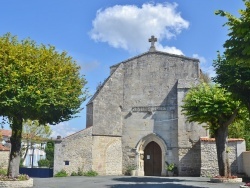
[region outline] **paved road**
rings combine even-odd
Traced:
[[[119,176],[104,176],[90,177],[86,177],[80,176],[82,177],[74,177],[52,178],[34,178],[34,187],[37,188],[239,188],[239,185],[242,185],[244,183],[210,183],[209,178],[197,177],[141,177]]]

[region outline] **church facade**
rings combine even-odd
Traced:
[[[155,39],[153,35],[149,41],[151,44],[150,50],[147,52],[117,64],[110,67],[110,75],[99,88],[87,104],[87,120],[85,129],[62,139],[57,139],[55,145],[54,170],[54,174],[63,169],[70,175],[73,172],[95,170],[101,175],[120,175],[128,173],[129,170],[134,169],[136,176],[165,176],[167,164],[174,163],[176,167],[175,171],[175,175],[182,176],[205,176],[218,175],[218,168],[215,143],[213,139],[209,139],[206,129],[201,125],[194,123],[188,123],[185,117],[182,113],[182,101],[188,89],[198,83],[200,78],[200,73],[199,60],[193,58],[156,51],[154,45]],[[245,141],[242,139],[232,139],[229,143],[230,153],[229,157],[232,173],[243,173],[242,153],[245,149]]]
[[[201,156],[200,137],[208,137],[206,129],[202,126],[195,123],[188,123],[181,111],[182,101],[188,89],[199,82],[200,73],[199,60],[193,58],[156,51],[152,41],[150,50],[147,52],[110,67],[110,75],[96,92],[87,104],[87,121],[85,129],[56,142],[55,147],[55,161],[54,174],[62,169],[70,173],[80,171],[96,170],[100,175],[118,175],[125,174],[130,169],[135,169],[138,176],[162,176],[166,175],[166,164],[174,163],[177,168],[175,173],[181,176],[200,176],[201,168]]]

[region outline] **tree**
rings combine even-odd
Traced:
[[[218,58],[214,63],[215,70],[217,75],[213,80],[218,83],[229,91],[231,91],[236,98],[241,100],[247,107],[250,114],[250,96],[249,98],[250,90],[250,33],[250,0],[244,0],[246,8],[247,9],[239,11],[241,17],[237,18],[229,13],[222,10],[216,11],[216,14],[226,18],[229,20],[224,24],[229,27],[229,34],[228,32],[229,39],[227,39],[223,45],[225,49],[223,55],[218,54]]]
[[[46,158],[50,163],[50,167],[53,167],[54,165],[54,142],[52,141],[48,141],[45,148]]]
[[[183,114],[186,115],[188,121],[191,122],[205,123],[209,126],[209,130],[211,130],[214,134],[216,145],[218,162],[219,172],[220,175],[229,177],[231,175],[229,163],[228,158],[227,141],[228,137],[228,129],[229,125],[239,118],[240,102],[232,99],[232,94],[224,89],[219,87],[218,85],[215,85],[203,83],[199,85],[190,89],[183,100],[184,104],[182,107]]]
[[[248,114],[246,108],[242,108],[244,109],[241,109],[239,115],[241,115],[241,116],[238,121],[234,122],[233,124],[229,126],[229,138],[243,138],[245,140],[246,144],[246,150],[250,150],[250,119]]]
[[[211,78],[208,73],[200,71],[200,80],[203,82],[207,83],[211,83]]]
[[[82,75],[80,75],[80,68],[66,52],[58,53],[53,46],[37,45],[34,41],[27,39],[19,41],[17,37],[8,33],[0,37],[0,96],[0,116],[8,117],[12,131],[12,135],[10,139],[11,143],[11,149],[9,162],[8,175],[15,178],[19,173],[19,168],[21,147],[22,129],[23,121],[28,119],[33,120],[38,120],[40,124],[56,124],[60,122],[66,121],[74,117],[81,110],[80,106],[86,98],[86,89],[83,89],[86,83],[86,81]]]
[[[22,146],[22,152],[25,152],[21,154],[22,158],[21,161],[24,161],[27,155],[29,149],[31,148],[32,144],[37,143],[46,142],[50,136],[52,132],[49,125],[48,124],[44,125],[40,125],[39,122],[40,121],[34,120],[35,121],[29,120],[27,120],[23,122],[23,125],[22,142],[25,142],[25,144],[26,145]]]

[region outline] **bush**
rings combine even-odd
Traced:
[[[93,177],[98,175],[99,174],[95,171],[91,170],[83,173],[84,176]]]
[[[42,159],[38,161],[38,166],[41,167],[49,167],[50,165],[50,161],[46,159]]]
[[[0,181],[22,181],[30,179],[29,178],[29,176],[25,174],[20,174],[16,177],[13,178],[6,175],[1,175],[0,173]]]
[[[29,176],[25,174],[19,174],[17,178],[20,182],[21,181],[28,180],[29,178]]]
[[[64,170],[62,170],[58,172],[53,176],[56,177],[67,177],[68,175],[66,171]]]
[[[6,176],[7,174],[7,169],[0,168],[0,175],[2,175]]]
[[[134,170],[136,170],[136,165],[131,165],[126,167],[125,175],[131,175],[131,171]]]
[[[78,173],[77,173],[73,171],[71,174],[71,176],[78,176]]]

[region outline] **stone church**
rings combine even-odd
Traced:
[[[70,174],[79,170],[84,171],[93,170],[97,171],[99,175],[120,175],[125,174],[128,169],[135,168],[137,176],[162,176],[166,175],[166,163],[174,163],[177,168],[176,173],[180,176],[201,176],[202,158],[200,137],[207,137],[207,132],[205,128],[195,123],[188,123],[181,111],[182,100],[189,88],[199,82],[200,73],[199,60],[180,55],[170,54],[165,52],[157,51],[154,45],[157,39],[152,36],[148,41],[152,43],[149,51],[121,62],[110,67],[110,75],[99,88],[87,104],[87,120],[85,129],[62,139],[57,139],[55,146],[55,156],[54,173],[64,169]]]

